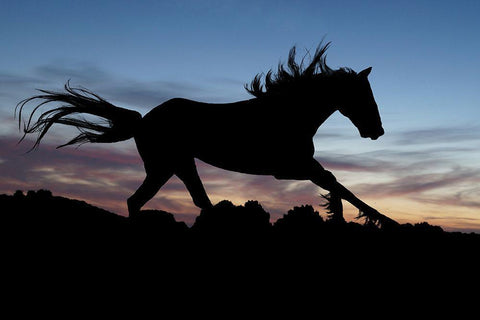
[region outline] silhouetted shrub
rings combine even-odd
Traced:
[[[44,200],[51,199],[53,196],[51,191],[50,190],[40,189],[36,191],[32,190],[30,190],[28,191],[26,197],[30,199],[40,199]]]
[[[413,224],[409,223],[402,224],[400,227],[400,230],[405,233],[427,234],[440,234],[444,232],[444,230],[439,226],[433,226],[426,222],[420,222],[422,223],[417,223]]]
[[[323,219],[319,214],[319,212],[315,211],[311,205],[303,205],[299,207],[296,206],[285,215],[274,223],[274,228],[277,232],[299,234],[312,234],[320,231],[325,223]]]
[[[13,194],[14,199],[19,199],[19,200],[24,198],[25,196],[22,190],[17,190],[14,194],[14,196]]]
[[[205,234],[209,233],[214,234],[221,234],[225,236],[240,236],[244,237],[252,235],[268,232],[271,226],[269,221],[270,215],[261,206],[257,201],[247,201],[244,206],[236,206],[231,202],[227,200],[223,200],[210,209],[202,210],[200,214],[196,219],[192,228],[198,232]]]
[[[36,191],[32,190],[28,190],[30,191],[27,191],[27,195],[25,195],[29,198],[34,198],[36,194]]]
[[[426,222],[420,222],[422,223],[417,223],[414,225],[414,229],[418,232],[439,233],[443,233],[443,229],[439,226],[433,226]]]

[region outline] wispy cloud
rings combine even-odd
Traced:
[[[321,156],[317,156],[316,159],[327,169],[333,171],[367,172],[379,172],[390,171],[398,167],[398,164],[376,158],[371,156],[365,155],[358,155],[336,154],[322,154]]]
[[[58,62],[56,63],[44,64],[33,69],[31,73],[38,77],[50,81],[65,81],[71,79],[77,82],[93,85],[101,84],[112,80],[112,76],[108,73],[94,64],[78,63],[69,64]]]
[[[480,209],[480,185],[477,181],[477,183],[471,183],[465,184],[460,188],[452,188],[452,191],[447,193],[435,193],[419,194],[418,196],[414,195],[413,196],[417,201],[439,206],[443,206],[455,208],[463,207],[478,210]],[[467,178],[466,180],[461,182],[469,182]],[[479,218],[473,218],[471,219],[479,220],[480,216]],[[475,180],[479,179],[478,175]]]
[[[73,86],[83,86],[110,100],[142,110],[148,110],[170,98],[177,97],[185,97],[190,98],[207,96],[211,93],[206,86],[200,83],[194,84],[184,81],[180,82],[162,79],[161,75],[157,81],[144,82],[126,78],[115,75],[94,64],[56,62],[39,66],[32,69],[29,75],[10,73],[0,73],[0,92],[2,96],[1,111],[13,112],[13,101],[17,102],[36,93],[35,89],[61,90],[64,83],[70,79]]]
[[[407,145],[426,144],[430,145],[460,143],[470,141],[480,141],[480,126],[476,125],[466,125],[464,126],[453,126],[449,127],[445,126],[405,131],[398,134],[395,144],[402,145]]]
[[[16,189],[22,189],[49,188],[55,191],[72,195],[78,194],[81,198],[82,194],[88,199],[87,193],[93,199],[107,195],[112,196],[116,193],[136,188],[142,178],[142,165],[138,154],[127,154],[123,152],[97,148],[88,148],[56,150],[52,144],[44,143],[37,151],[25,154],[25,149],[17,145],[17,139],[11,138],[0,138],[0,157],[3,161],[0,165],[0,174],[2,178],[0,189],[4,192],[10,192]],[[139,176],[138,180],[133,178]]]
[[[359,184],[356,188],[366,193],[375,195],[379,197],[390,197],[401,196],[409,194],[418,194],[440,189],[447,187],[452,187],[459,184],[480,184],[480,169],[456,168],[444,173],[430,173],[402,176],[386,183],[364,184]]]

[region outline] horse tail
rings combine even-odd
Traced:
[[[87,142],[94,143],[110,143],[117,142],[129,139],[133,137],[138,124],[142,117],[139,112],[118,107],[111,104],[101,97],[84,88],[71,88],[69,81],[64,86],[65,92],[58,92],[43,90],[38,90],[44,94],[34,96],[19,102],[15,109],[15,116],[18,112],[20,131],[23,121],[23,130],[24,134],[19,143],[25,138],[27,134],[38,133],[34,146],[29,151],[36,149],[47,132],[55,124],[61,124],[76,127],[81,133],[68,142],[57,147],[58,148],[70,145],[80,145]],[[48,110],[40,114],[35,122],[33,118],[41,106],[55,102],[65,103],[64,105]],[[26,104],[35,100],[41,100],[35,107],[26,121],[22,115],[23,110]],[[83,115],[93,115],[99,119],[93,120],[87,120]]]

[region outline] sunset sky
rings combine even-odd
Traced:
[[[86,87],[118,106],[134,109],[143,114],[170,98],[183,97],[208,102],[230,102],[252,98],[242,87],[258,73],[268,71],[287,59],[289,48],[296,44],[298,52],[313,51],[323,38],[332,42],[326,62],[333,68],[350,67],[357,71],[373,66],[370,81],[382,118],[386,134],[376,141],[362,139],[350,121],[337,113],[320,127],[315,137],[316,157],[323,166],[334,173],[339,181],[381,212],[402,223],[428,222],[448,230],[480,231],[480,1],[264,1],[260,0],[176,1],[7,1],[0,2],[0,193],[12,194],[15,190],[50,189],[54,194],[80,199],[123,215],[127,215],[126,200],[144,180],[144,169],[132,140],[110,145],[88,145],[54,149],[73,137],[76,130],[55,126],[36,152],[25,153],[32,145],[31,139],[17,146],[21,134],[14,116],[15,105],[21,100],[36,94],[35,88],[60,90],[69,78],[72,85]],[[198,171],[213,202],[228,199],[238,205],[255,198],[271,215],[272,222],[295,206],[311,204],[322,213],[320,193],[326,192],[308,181],[278,181],[273,178],[227,172],[197,161]],[[177,219],[191,224],[199,213],[182,183],[174,176],[145,207],[166,210],[175,213]],[[346,220],[353,220],[358,211],[346,204]]]

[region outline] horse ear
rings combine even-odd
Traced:
[[[367,77],[370,73],[372,69],[372,67],[368,67],[370,68],[367,68],[364,70],[358,73],[360,74],[357,75]]]

